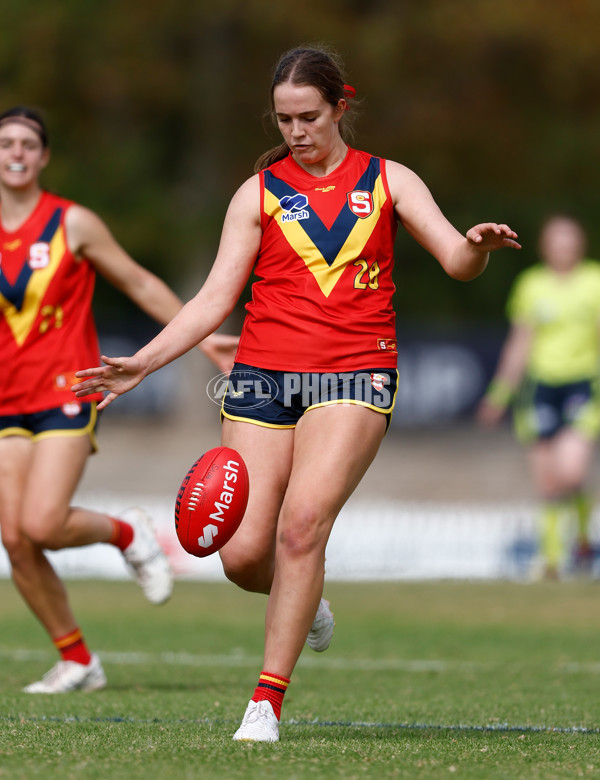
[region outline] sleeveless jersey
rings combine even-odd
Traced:
[[[393,248],[397,225],[383,160],[360,151],[349,149],[343,162],[327,177],[315,177],[299,166],[291,155],[260,172],[262,240],[254,271],[258,279],[253,285],[237,356],[239,362],[268,369],[307,372],[345,371],[371,367],[395,368],[397,360],[396,332],[392,298],[395,288],[392,280]]]
[[[66,243],[64,219],[71,202],[48,192],[43,192],[32,214],[15,232],[9,232],[0,227],[0,415],[25,414],[62,406],[67,414],[78,407],[79,402],[69,389],[76,381],[74,371],[99,364],[100,359],[96,332],[91,309],[95,278],[94,269],[87,260],[75,258]],[[102,394],[85,397],[85,401],[100,401]]]

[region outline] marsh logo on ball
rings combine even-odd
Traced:
[[[246,466],[238,452],[228,447],[216,447],[201,456],[190,468],[182,481],[175,503],[175,523],[177,537],[185,550],[195,556],[204,557],[221,548],[234,534],[242,520],[247,505],[249,485]]]

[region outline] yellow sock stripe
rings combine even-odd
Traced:
[[[290,681],[286,679],[271,675],[267,674],[261,673],[259,677],[259,682],[268,682],[273,683],[283,688],[287,688]]]
[[[82,640],[82,631],[78,628],[72,632],[62,637],[56,638],[53,642],[56,648],[60,650],[64,648],[77,642]]]

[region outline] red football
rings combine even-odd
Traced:
[[[207,451],[193,464],[182,481],[175,504],[175,523],[177,536],[182,546],[188,553],[200,557],[205,557],[217,551],[230,539],[240,525],[247,505],[249,486],[247,470],[243,459],[236,450],[220,446]]]

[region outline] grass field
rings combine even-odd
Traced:
[[[337,618],[332,646],[324,655],[304,651],[287,695],[282,717],[281,742],[275,745],[236,743],[231,740],[261,670],[263,598],[242,593],[230,585],[179,583],[171,604],[156,609],[146,605],[134,584],[109,582],[71,582],[72,601],[91,645],[101,654],[110,685],[102,692],[44,697],[21,694],[20,688],[46,671],[56,658],[43,633],[15,595],[11,583],[0,580],[1,625],[0,648],[0,778],[95,779],[276,778],[558,778],[596,776],[600,773],[600,594],[598,584],[580,582],[531,585],[464,583],[333,584],[326,588]]]

